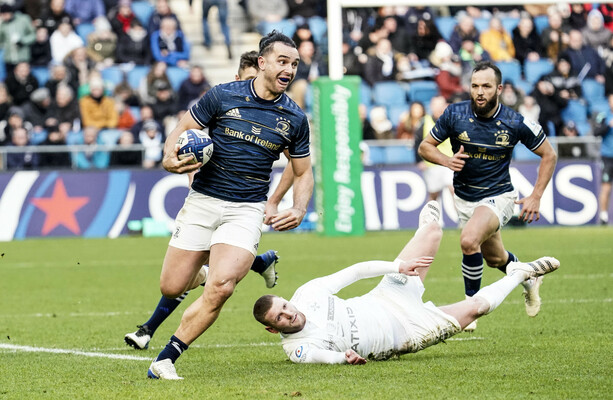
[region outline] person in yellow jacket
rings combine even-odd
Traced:
[[[79,102],[83,127],[95,127],[99,129],[103,129],[116,128],[119,120],[119,116],[113,99],[104,95],[104,82],[99,77],[94,77],[89,81],[90,94],[81,98]]]
[[[515,49],[512,38],[504,28],[500,19],[495,17],[491,19],[488,30],[481,33],[480,38],[480,43],[483,49],[487,51],[494,62],[503,61],[511,61],[515,59]]]

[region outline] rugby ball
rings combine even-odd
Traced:
[[[213,153],[213,143],[210,137],[206,131],[194,129],[190,129],[181,133],[177,141],[177,145],[179,146],[178,157],[180,160],[193,155],[192,164],[199,162],[206,164],[210,159]]]

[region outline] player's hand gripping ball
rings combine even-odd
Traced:
[[[205,164],[209,161],[213,153],[213,143],[209,135],[205,131],[194,129],[190,129],[181,133],[177,141],[179,146],[178,157],[181,160],[193,154],[191,165],[199,162]]]

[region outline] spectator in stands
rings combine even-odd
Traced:
[[[115,106],[117,111],[118,117],[117,129],[123,130],[130,129],[136,123],[136,119],[133,114],[129,106],[125,103],[121,97],[115,96]]]
[[[473,68],[475,64],[481,61],[487,61],[491,59],[489,53],[483,49],[479,43],[468,39],[462,42],[461,47],[458,53],[462,64],[462,71],[461,84],[465,87],[469,87]]]
[[[130,86],[129,82],[124,79],[119,83],[115,87],[113,93],[116,101],[122,101],[126,105],[130,107],[139,107],[141,102],[139,97],[135,90]]]
[[[535,98],[528,95],[523,97],[523,100],[518,109],[518,112],[523,116],[529,120],[534,121],[539,121],[540,113],[540,107],[537,103]]]
[[[607,3],[600,3],[600,5],[598,9],[601,13],[603,16],[604,20],[604,24],[606,28],[613,32],[613,4]]]
[[[66,135],[71,131],[80,129],[81,123],[79,105],[75,98],[75,93],[71,86],[62,82],[57,87],[56,94],[49,110],[49,118],[54,120],[47,120],[46,125],[57,125],[60,132]]]
[[[153,58],[157,61],[162,61],[170,66],[187,67],[190,55],[190,46],[186,38],[181,31],[177,31],[176,21],[171,18],[164,18],[161,23],[159,30],[152,33],[150,41]]]
[[[556,62],[554,71],[547,75],[548,79],[554,86],[556,90],[563,99],[582,99],[582,91],[581,82],[575,73],[572,72],[570,60],[567,56],[563,55]]]
[[[480,45],[490,54],[492,60],[496,62],[508,62],[514,60],[515,54],[515,49],[512,38],[504,28],[500,19],[494,16],[489,23],[489,29],[480,34]]]
[[[149,169],[159,166],[162,159],[162,148],[164,141],[164,134],[158,129],[158,125],[152,121],[148,121],[143,124],[143,129],[139,135],[139,142],[145,147],[143,159],[143,167]]]
[[[579,79],[588,78],[594,79],[603,84],[604,84],[604,73],[605,66],[604,62],[595,49],[584,44],[582,32],[575,30],[571,30],[569,34],[569,46],[562,54],[570,59],[571,67],[571,71],[579,76],[581,78]]]
[[[327,67],[315,50],[315,43],[311,41],[302,41],[298,49],[300,60],[294,79],[288,89],[287,93],[298,105],[302,109],[307,111],[306,96],[309,85],[315,80],[321,76],[327,75]]]
[[[373,130],[374,134],[374,139],[378,140],[391,139],[394,137],[393,127],[393,123],[389,119],[387,113],[386,108],[382,106],[375,106],[370,110],[369,117],[370,124]]]
[[[151,67],[149,71],[145,77],[141,81],[139,87],[139,94],[143,103],[153,103],[155,100],[156,88],[156,84],[158,81],[162,81],[170,85],[170,81],[166,72],[167,70],[167,64],[164,62],[155,62]]]
[[[374,9],[370,8],[343,8],[342,13],[342,18],[343,34],[346,35],[347,41],[353,49],[358,44],[364,35],[364,32],[368,32],[371,28],[370,21],[374,19],[373,14],[376,15]],[[361,54],[359,51],[357,54]]]
[[[409,107],[409,111],[402,114],[398,123],[396,135],[397,139],[415,140],[417,129],[422,123],[422,119],[427,114],[424,106],[421,102],[413,101]]]
[[[458,55],[454,54],[450,45],[443,41],[436,44],[435,50],[430,55],[429,60],[432,65],[439,70],[435,77],[435,81],[438,86],[440,94],[448,101],[455,95],[460,95],[466,90],[461,86],[462,68],[462,63]]]
[[[104,82],[98,78],[93,78],[89,83],[90,94],[80,99],[79,103],[83,127],[94,127],[99,129],[112,128],[116,128],[118,121],[118,115],[115,106],[114,100],[104,94]]]
[[[147,32],[152,32],[156,31],[160,29],[161,21],[164,18],[169,17],[175,19],[177,25],[177,29],[182,30],[181,26],[180,21],[176,14],[172,12],[168,0],[157,0],[155,4],[155,10],[151,16],[149,20],[148,24],[146,28]]]
[[[31,62],[30,62],[32,66],[40,66],[47,67],[52,59],[51,48],[47,28],[41,26],[36,29],[36,38],[34,42],[30,48],[31,58]]]
[[[31,93],[39,87],[39,83],[32,73],[29,63],[25,62],[21,62],[16,65],[12,73],[8,75],[6,82],[7,88],[12,97],[14,104],[20,106],[29,100]]]
[[[157,124],[157,130],[162,131],[162,127],[154,118],[153,109],[148,105],[146,104],[141,106],[140,111],[140,120],[136,122],[134,126],[130,130],[134,137],[136,143],[140,143],[140,139],[139,139],[141,132],[143,129],[144,124],[150,121]]]
[[[569,5],[570,9],[570,14],[565,19],[565,21],[569,27],[568,28],[581,30],[587,26],[587,22],[588,11],[585,6],[586,5],[579,3]]]
[[[594,132],[595,135],[602,137],[601,147],[602,169],[602,181],[599,196],[599,223],[605,225],[609,223],[609,216],[608,211],[613,180],[613,94],[608,94],[609,112],[601,116],[597,122]]]
[[[40,166],[56,169],[61,168],[69,168],[72,164],[70,153],[65,151],[56,151],[52,152],[45,152],[40,154]],[[61,133],[58,126],[47,126],[48,133],[46,139],[40,144],[47,146],[66,146],[66,133]]]
[[[90,74],[95,68],[95,63],[87,54],[86,47],[80,47],[75,49],[70,53],[67,56],[64,61],[64,65],[66,66],[71,83],[71,85],[79,88],[87,84],[90,78]]]
[[[370,123],[368,113],[368,107],[364,104],[359,104],[358,108],[359,116],[362,126],[362,140],[376,140],[376,134]],[[366,164],[369,165],[371,164]]]
[[[388,33],[388,38],[390,41],[395,52],[407,54],[411,51],[411,41],[414,35],[410,35],[405,27],[401,24],[402,22],[399,17],[393,15],[384,17],[383,22],[383,27]]]
[[[119,38],[128,31],[132,22],[136,17],[131,7],[132,3],[131,0],[119,0],[116,7],[114,7],[109,11],[107,15],[113,31]]]
[[[46,125],[53,123],[53,121],[47,121],[51,118],[49,114],[51,103],[50,91],[47,88],[43,87],[37,89],[31,94],[29,102],[24,103],[23,108],[24,116],[25,120],[30,122],[33,127],[33,132],[40,132],[44,131]]]
[[[7,169],[10,170],[25,170],[36,169],[39,164],[39,154],[30,150],[24,150],[25,151],[16,153],[11,152],[6,155]],[[9,147],[14,147],[12,148],[30,146],[28,135],[28,133],[25,128],[20,127],[20,128],[15,129],[12,135],[11,142]]]
[[[134,136],[129,130],[123,130],[117,142],[117,150],[112,151],[110,155],[110,166],[113,167],[138,166],[138,167],[142,166],[142,150],[122,150],[135,144]]]
[[[198,99],[212,87],[207,80],[201,67],[199,66],[191,66],[188,78],[182,82],[178,91],[178,110],[188,110],[190,107],[193,101]]]
[[[356,54],[355,49],[351,46],[350,41],[351,39],[345,34],[342,45],[343,59],[344,75],[348,75],[363,76],[363,71],[364,65],[368,59],[365,53]]]
[[[427,61],[429,57],[434,50],[437,44],[442,38],[433,21],[431,20],[420,19],[417,24],[417,29],[415,35],[411,36],[409,42],[409,58],[412,64],[421,61]]]
[[[364,67],[364,78],[369,85],[373,85],[378,82],[389,81],[393,81],[396,79],[397,69],[396,63],[390,41],[386,38],[381,38],[376,45],[374,55],[368,57],[368,60]]]
[[[605,64],[605,95],[613,94],[613,36],[610,40],[608,45],[603,51],[602,57]]]
[[[62,83],[69,85],[72,89],[75,94],[78,88],[78,83],[76,79],[71,79],[68,70],[64,64],[57,64],[50,67],[51,70],[49,79],[47,81],[44,86],[50,90],[51,97],[55,99],[58,85]]]
[[[49,5],[41,14],[40,18],[34,21],[35,27],[42,26],[47,28],[50,36],[58,29],[61,23],[67,23],[74,27],[72,17],[65,11],[64,6],[65,5],[64,0],[50,0]]]
[[[600,11],[594,9],[589,12],[587,20],[587,24],[581,31],[585,44],[600,52],[606,47],[607,47],[613,34],[613,32],[607,29],[604,25],[604,19]]]
[[[10,107],[7,113],[7,120],[0,120],[0,145],[5,145],[11,142],[11,138],[15,130],[19,128],[25,128],[29,132],[33,126],[28,122],[24,120],[24,114],[20,107],[12,106],[14,107]]]
[[[543,49],[541,39],[534,26],[534,22],[528,13],[524,13],[520,19],[517,26],[514,28],[512,38],[515,51],[515,58],[523,65],[525,60],[532,61],[536,61],[540,59],[543,54]]]
[[[313,34],[308,24],[304,23],[305,24],[298,25],[294,34],[292,37],[292,39],[296,45],[296,47],[300,47],[299,46],[302,41],[310,41],[314,42]]]
[[[109,156],[106,151],[96,150],[95,149],[99,142],[98,137],[99,129],[92,126],[88,126],[83,129],[82,143],[78,143],[88,146],[89,148],[74,153],[76,169],[103,169],[108,166]]]
[[[84,46],[83,39],[75,33],[71,25],[67,22],[62,22],[50,37],[50,44],[53,63],[62,63],[67,55],[74,50]]]
[[[145,29],[139,21],[135,19],[132,22],[126,34],[119,37],[116,50],[116,63],[133,63],[137,65],[149,65],[152,61],[151,46],[147,31]]]
[[[561,131],[563,125],[563,121],[561,117],[561,111],[567,106],[568,101],[560,96],[558,92],[556,92],[554,85],[549,81],[547,77],[542,76],[536,84],[531,96],[534,97],[540,109],[539,119],[538,121],[547,136],[554,136]],[[554,126],[555,132],[550,129],[550,124]]]
[[[221,30],[224,36],[224,39],[228,54],[228,59],[232,58],[231,46],[230,29],[227,22],[228,14],[228,5],[227,0],[203,0],[202,23],[204,39],[204,44],[207,49],[210,49],[212,44],[212,40],[209,27],[208,16],[212,7],[216,7]]]
[[[389,35],[388,30],[384,27],[382,18],[377,18],[373,27],[365,34],[361,38],[356,47],[358,54],[363,53],[367,54],[368,56],[372,56],[376,51],[375,47],[378,42],[382,39],[387,39]]]
[[[167,83],[162,81],[158,81],[155,87],[156,93],[154,102],[150,104],[153,111],[154,117],[155,120],[161,123],[165,126],[166,125],[164,121],[167,117],[173,117],[178,110],[177,100],[171,86]]]
[[[117,37],[112,30],[109,21],[104,17],[98,17],[94,24],[95,30],[87,36],[87,55],[95,62],[96,62],[99,68],[105,68],[114,64],[117,45]]]
[[[93,24],[98,17],[105,17],[106,12],[104,4],[101,0],[89,0],[85,1],[79,0],[65,0],[64,10],[71,16],[75,26],[82,24]]]
[[[554,7],[550,7],[548,10],[548,27],[544,29],[541,35],[545,55],[552,60],[557,60],[559,54],[567,48],[569,41],[569,34],[570,28],[566,25],[564,25],[562,16],[558,9]]]
[[[248,0],[247,6],[249,15],[256,27],[257,32],[264,36],[272,30],[272,28],[288,17],[289,9],[287,0]]]
[[[415,6],[413,7],[408,7],[407,11],[403,18],[407,33],[412,36],[416,34],[417,30],[417,26],[420,19],[425,20],[435,20],[435,14],[431,7],[427,6]]]
[[[468,15],[462,15],[457,24],[454,28],[452,32],[449,40],[449,44],[450,44],[455,53],[459,53],[460,49],[462,46],[463,42],[467,40],[478,43],[479,41],[479,33],[474,24],[474,19]]]
[[[4,53],[3,57],[7,72],[9,76],[17,64],[24,62],[30,62],[31,55],[30,52],[30,46],[35,40],[35,32],[30,17],[20,12],[15,12],[13,6],[8,4],[0,4],[0,47]]]
[[[515,111],[519,111],[518,110],[523,101],[523,95],[521,91],[515,87],[511,81],[507,80],[503,83],[503,88],[500,97],[500,103],[506,106],[511,108]]]
[[[8,111],[12,105],[12,101],[11,97],[8,92],[6,85],[2,82],[0,82],[0,121],[6,120],[8,116]]]

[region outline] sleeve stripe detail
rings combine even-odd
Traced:
[[[430,132],[430,134],[434,139],[440,143],[444,142],[443,141],[443,140],[437,137],[434,133],[434,129],[433,128]]]
[[[304,158],[310,156],[310,152],[308,153],[307,153],[303,155],[298,155],[290,154],[290,157],[293,158]]]
[[[195,116],[195,115],[191,108],[190,109],[190,114],[195,121],[202,127],[204,127],[207,125],[203,123]]]
[[[546,139],[546,135],[545,136],[544,133],[542,138],[538,143],[538,144],[529,149],[532,151],[536,150],[541,145],[543,144]]]

